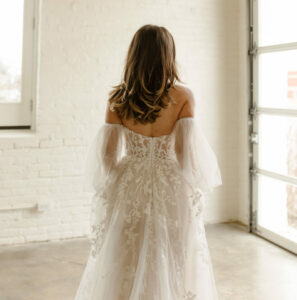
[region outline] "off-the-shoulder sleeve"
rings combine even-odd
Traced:
[[[100,190],[105,184],[106,179],[107,180],[109,175],[113,172],[123,153],[123,132],[121,124],[104,123],[104,124],[100,126],[90,143],[85,161],[85,168],[83,184],[83,190],[93,192]]]
[[[196,118],[189,117],[178,120],[175,129],[175,149],[177,157],[182,173],[189,183],[200,190],[203,193],[212,192],[214,187],[216,187],[222,184],[221,174],[215,153],[210,146]]]

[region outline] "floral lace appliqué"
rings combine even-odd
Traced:
[[[166,135],[158,137],[146,137],[128,130],[124,129],[126,138],[125,149],[125,155],[117,165],[116,170],[103,188],[94,196],[92,212],[93,217],[91,229],[91,255],[95,266],[96,260],[100,259],[100,270],[96,269],[97,278],[86,276],[85,288],[81,287],[80,292],[82,296],[76,300],[102,299],[90,296],[96,285],[102,283],[102,287],[98,291],[104,295],[110,295],[108,291],[102,291],[108,280],[113,279],[111,284],[113,299],[159,300],[163,285],[171,288],[164,293],[169,293],[168,298],[176,300],[198,300],[198,294],[194,288],[186,289],[186,278],[190,278],[192,259],[197,259],[199,264],[210,265],[202,215],[205,201],[204,195],[197,189],[189,185],[180,172],[174,149],[174,141],[172,135]],[[118,249],[107,249],[104,243],[110,241],[118,245]]]

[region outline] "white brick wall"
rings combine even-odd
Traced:
[[[43,0],[41,32],[40,89],[37,113],[36,136],[25,138],[0,138],[0,208],[8,208],[0,211],[0,244],[18,243],[77,237],[89,234],[89,195],[82,192],[82,180],[83,166],[88,143],[99,125],[103,123],[107,96],[111,86],[119,82],[127,49],[133,35],[140,26],[149,23],[166,26],[173,35],[176,41],[178,66],[183,80],[195,93],[202,125],[219,159],[224,184],[209,198],[205,222],[219,222],[237,219],[240,174],[239,135],[238,129],[240,105],[239,97],[239,34],[243,34],[238,28],[240,7],[237,0],[189,0],[185,1],[169,0],[116,1],[76,0]],[[35,208],[12,210],[8,206],[21,207],[25,205],[34,205],[39,202],[51,204],[51,209],[40,213]]]

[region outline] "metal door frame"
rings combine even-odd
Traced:
[[[268,108],[258,107],[258,54],[261,53],[283,50],[297,49],[297,42],[284,44],[280,44],[269,46],[257,47],[258,37],[258,0],[248,0],[249,30],[249,46],[248,55],[250,56],[249,75],[250,90],[249,101],[248,132],[249,134],[249,189],[250,193],[249,210],[249,232],[253,233],[264,238],[285,249],[297,254],[297,244],[287,238],[260,226],[257,221],[258,213],[258,176],[262,174],[263,175],[289,183],[297,184],[297,179],[295,178],[260,169],[257,167],[258,163],[258,115],[263,113],[268,114],[274,114],[284,116],[297,116],[297,110],[289,109]]]

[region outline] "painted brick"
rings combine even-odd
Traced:
[[[24,140],[15,142],[14,144],[14,148],[38,148],[39,146],[39,140],[37,139],[32,140],[28,139],[29,140]]]
[[[56,139],[54,140],[41,140],[39,144],[40,146],[40,148],[48,148],[57,147],[61,147],[62,145],[63,144],[61,139]]]
[[[61,176],[62,173],[61,170],[41,170],[43,171],[39,171],[39,176],[42,177],[50,177],[55,178]]]
[[[64,145],[67,146],[85,146],[86,144],[85,140],[84,139],[76,138],[67,138],[65,139],[64,140]]]

